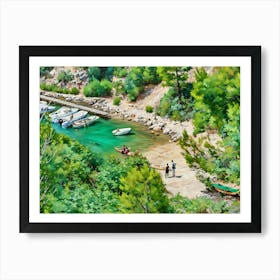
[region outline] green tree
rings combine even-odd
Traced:
[[[93,187],[93,173],[97,168],[98,164],[99,166],[100,159],[88,149],[77,142],[63,135],[57,134],[51,126],[47,123],[41,122],[40,127],[40,196],[41,212],[53,212],[52,206],[54,200],[58,198],[63,191],[71,191],[76,188],[83,188],[88,189]]]
[[[99,80],[101,80],[101,71],[99,67],[89,67],[88,70],[88,74],[89,82],[91,82],[96,79]]]
[[[174,88],[176,93],[179,98],[179,102],[183,101],[182,100],[182,97],[189,98],[188,83],[188,71],[192,68],[190,67],[157,67],[157,72],[159,76],[162,80],[166,86],[170,86]]]
[[[100,86],[102,89],[101,95],[104,96],[109,96],[111,93],[112,88],[112,84],[109,80],[103,79],[105,80],[101,80],[100,85]]]
[[[113,75],[119,78],[123,78],[127,75],[128,71],[127,72],[126,67],[114,67]]]
[[[161,79],[157,72],[157,67],[141,67],[143,68],[142,70],[143,80],[145,84],[156,84],[160,83]]]
[[[196,132],[201,132],[208,128],[216,129],[222,132],[224,125],[229,121],[228,108],[236,103],[239,107],[240,99],[240,71],[239,67],[220,67],[211,75],[206,75],[201,71],[196,75],[197,81],[194,85],[193,89],[191,93],[195,101],[195,107],[196,113],[194,121]]]
[[[95,79],[96,80],[94,80],[84,87],[84,92],[85,96],[90,97],[96,97],[109,96],[111,93],[112,87],[112,83],[109,81],[108,80],[104,80],[100,81]]]
[[[139,169],[138,168],[134,168],[124,177],[120,179],[121,184],[119,189],[123,192],[120,197],[120,203],[121,211],[125,213],[167,213],[169,208],[169,204],[165,189],[161,178],[159,174],[155,170],[150,168],[146,165]]]

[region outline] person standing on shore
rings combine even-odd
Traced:
[[[172,159],[172,177],[175,177],[175,174],[176,164]]]
[[[169,176],[169,167],[168,162],[165,169],[165,178]]]

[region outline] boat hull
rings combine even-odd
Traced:
[[[131,128],[123,128],[121,129],[117,129],[112,131],[113,135],[118,136],[120,136],[128,134],[131,132]]]
[[[240,190],[238,189],[236,189],[225,186],[218,184],[213,184],[214,189],[219,192],[225,194],[225,195],[238,196],[240,195]]]
[[[83,128],[89,126],[98,120],[100,118],[97,116],[90,116],[90,117],[76,121],[72,123],[73,128]]]
[[[67,108],[65,107],[61,110],[60,108],[58,111],[51,114],[50,115],[51,121],[55,123],[59,123],[60,120],[65,121],[64,119],[72,115],[78,111],[78,109],[76,108]]]
[[[87,111],[80,111],[64,119],[64,122],[62,124],[62,128],[67,128],[72,125],[72,123],[78,120],[82,119],[86,117],[88,113]]]

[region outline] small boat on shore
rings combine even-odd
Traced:
[[[90,125],[99,119],[99,117],[97,116],[89,116],[89,117],[75,121],[72,124],[73,128],[81,128],[86,127]]]
[[[229,195],[235,196],[240,194],[240,189],[234,188],[233,188],[219,184],[212,184],[215,190],[219,192],[224,194]]]
[[[59,123],[59,119],[60,120],[77,112],[79,110],[76,108],[71,108],[63,106],[58,110],[55,112],[50,114],[49,116],[52,122],[57,123]]]
[[[81,110],[82,111],[78,111],[78,112],[64,118],[60,120],[59,119],[59,123],[63,123],[61,124],[62,128],[66,128],[72,125],[73,122],[77,121],[86,117],[88,113],[89,112],[85,111]]]
[[[131,132],[132,129],[130,128],[120,128],[122,129],[117,129],[112,131],[113,135],[118,136],[125,135]]]

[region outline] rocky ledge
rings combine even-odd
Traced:
[[[177,121],[173,121],[168,118],[158,116],[154,113],[148,113],[142,108],[138,108],[136,104],[130,104],[129,109],[125,110],[120,109],[118,106],[113,105],[111,100],[106,98],[90,97],[83,97],[69,94],[65,94],[50,92],[41,92],[42,95],[50,96],[55,98],[62,99],[66,101],[84,105],[90,107],[109,113],[112,118],[116,119],[120,119],[137,122],[147,126],[151,133],[157,134],[162,133],[168,135],[170,138],[170,142],[176,142],[181,137],[183,130],[187,130],[188,133],[192,133],[192,125],[190,121],[181,122]]]

